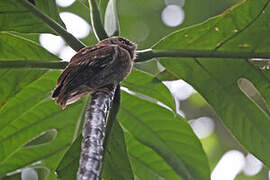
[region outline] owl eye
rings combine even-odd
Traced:
[[[119,41],[123,44],[128,45],[132,45],[129,43],[130,42],[123,39],[119,39]]]
[[[121,39],[119,39],[121,43],[125,43],[125,40]]]

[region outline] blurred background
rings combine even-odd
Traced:
[[[270,180],[270,174],[268,169],[257,159],[253,155],[248,153],[235,139],[225,127],[212,109],[200,95],[188,84],[181,79],[176,81],[164,82],[174,96],[178,113],[186,119],[187,119],[196,134],[201,141],[204,149],[208,157],[211,170],[211,180]],[[118,0],[118,2],[121,36],[125,37],[137,43],[139,49],[149,48],[163,37],[173,32],[182,28],[200,23],[211,17],[218,15],[231,6],[241,1],[239,0],[206,0],[202,1],[194,0],[135,0],[131,1],[123,0]],[[61,18],[66,25],[68,31],[80,39],[87,45],[91,45],[97,43],[90,26],[88,0],[55,0],[59,8]],[[75,53],[64,41],[61,37],[49,34],[42,34],[38,37],[41,45],[51,52],[57,55],[65,61],[69,61]],[[137,68],[142,69],[152,74],[158,73],[163,68],[154,59],[153,61],[136,65]],[[29,179],[29,173],[34,178],[32,169],[26,169],[22,174],[22,179]]]

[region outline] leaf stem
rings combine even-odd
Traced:
[[[102,23],[99,10],[95,0],[89,0],[90,13],[91,21],[92,28],[94,33],[96,37],[99,41],[104,39],[108,38],[108,36],[104,29],[104,27]]]
[[[220,58],[241,59],[250,59],[255,58],[267,60],[270,59],[270,53],[261,53],[239,52],[220,51],[200,50],[159,50],[145,49],[147,50],[143,50],[137,51],[137,55],[136,62],[144,62],[149,60],[153,58],[184,58],[182,57],[190,58]],[[69,62],[57,62],[31,61],[23,61],[16,60],[12,61],[0,61],[0,69],[5,68],[33,68],[54,69],[64,69],[68,63]]]
[[[270,53],[263,53],[245,52],[225,51],[204,50],[183,50],[179,49],[175,50],[163,50],[159,49],[159,50],[150,49],[146,49],[146,50],[137,51],[137,57],[135,61],[138,62],[142,62],[147,61],[153,58],[184,58],[182,57],[191,58],[220,58],[241,59],[249,59],[253,58],[270,59]]]
[[[19,61],[13,60],[15,61],[0,61],[0,69],[7,68],[32,68],[49,69],[63,69],[67,66],[68,62],[60,61],[46,61],[48,62],[40,61]]]
[[[76,51],[78,51],[85,46],[79,39],[75,38],[72,34],[68,32],[60,25],[54,20],[44,13],[42,12],[32,4],[26,0],[16,0],[18,1],[26,8],[39,18],[45,22],[48,25],[62,37],[67,43],[70,47]]]

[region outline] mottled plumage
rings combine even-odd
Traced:
[[[111,37],[100,42],[94,46],[82,48],[77,54],[73,56],[68,65],[63,71],[58,80],[56,87],[53,92],[52,97],[56,99],[56,103],[61,105],[63,109],[68,104],[70,104],[78,100],[83,96],[89,93],[92,93],[98,90],[106,90],[105,86],[118,84],[127,77],[131,70],[135,56],[136,45],[133,43],[123,38],[119,37]]]

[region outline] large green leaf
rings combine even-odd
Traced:
[[[204,180],[208,180],[210,175],[208,162],[201,145],[199,141],[186,121],[181,118],[176,116],[168,110],[158,105],[123,92],[122,93],[122,98],[120,110],[118,117],[120,122],[124,129],[128,131],[137,141],[149,147],[162,157],[165,162],[174,169],[175,172],[184,179]],[[148,161],[147,157],[144,161]],[[154,164],[150,165],[154,167]]]
[[[64,111],[51,100],[51,91],[55,85],[55,78],[59,75],[59,71],[51,71],[27,86],[14,96],[9,98],[6,104],[1,108],[0,113],[1,120],[0,124],[0,149],[1,153],[0,158],[0,175],[7,173],[39,161],[43,165],[53,170],[56,168],[57,164],[66,148],[68,147],[73,137],[78,117],[79,117],[82,107],[82,101],[70,106]],[[43,133],[54,128],[58,135],[50,142],[37,145],[37,144],[29,146],[30,142],[35,138],[40,136]]]
[[[169,58],[159,59],[163,66],[174,75],[185,80],[193,86],[207,101],[215,110],[232,133],[247,150],[255,155],[269,167],[270,165],[270,136],[269,132],[270,126],[270,119],[269,115],[244,93],[240,90],[239,85],[240,80],[246,79],[252,82],[266,102],[266,107],[270,105],[269,73],[262,71],[246,60],[236,59],[197,59],[179,58],[171,59]],[[244,1],[240,4],[226,11],[221,15],[211,19],[200,25],[175,32],[158,43],[153,49],[209,49],[246,52],[270,52],[269,44],[270,40],[268,37],[270,33],[269,23],[270,13],[269,0],[258,0],[256,1],[251,0]]]
[[[36,43],[14,34],[6,32],[0,32],[0,61],[2,60],[6,61],[13,60],[25,60],[23,61],[32,60],[47,61],[54,60],[58,60],[58,57],[50,53]],[[19,69],[1,69],[0,72],[1,76],[0,83],[1,84],[0,89],[0,95],[1,93],[0,102],[0,109],[9,99],[11,97],[15,95],[23,88],[33,81],[37,79],[47,71],[41,70]]]
[[[137,177],[142,180],[144,179],[155,180],[165,179],[172,180],[178,180],[182,179],[157,153],[150,148],[142,144],[136,140],[127,132],[125,132],[126,143],[127,145],[127,149],[132,168]]]
[[[117,120],[116,121],[113,126],[108,142],[105,155],[103,171],[103,175],[104,179],[117,180],[132,180],[134,179],[133,175],[127,154],[125,141],[124,137],[123,132]]]
[[[22,5],[19,1],[21,0],[1,0],[0,3],[0,31],[13,31],[29,33],[46,33],[44,32],[52,33],[56,33],[51,28],[38,18],[31,12],[24,7]],[[55,1],[56,0],[35,0],[35,6],[40,10],[49,16],[57,22],[62,26],[65,27],[64,23],[62,21],[59,16],[57,7]]]
[[[174,101],[167,88],[160,80],[149,74],[135,69],[133,69],[132,73],[128,76],[126,80],[121,83],[122,86],[126,87],[130,90],[155,99],[161,102],[169,107],[173,110],[175,110]]]
[[[64,111],[57,107],[50,98],[51,90],[55,87],[56,79],[60,72],[50,72],[48,73],[44,70],[18,69],[1,69],[0,90],[1,94],[0,119],[0,149],[1,153],[0,158],[0,177],[6,173],[31,164],[38,161],[52,170],[56,168],[57,164],[63,153],[71,141],[73,136],[74,130],[76,126],[76,114],[80,113],[81,108],[79,103]],[[43,61],[58,60],[59,58],[45,50],[41,46],[34,42],[14,34],[6,32],[0,32],[0,60],[19,60],[32,61],[36,60]],[[44,142],[42,137],[52,131],[57,133],[55,137],[51,138],[49,143]],[[53,177],[52,171],[49,177]]]
[[[26,61],[28,60],[49,61],[55,61],[60,59],[56,56],[50,53],[39,45],[39,44],[35,42],[20,36],[14,33],[10,32],[0,32],[0,61],[17,60],[22,60]]]
[[[167,1],[161,0],[137,0],[129,1],[119,0],[118,3],[119,11],[118,11],[120,23],[121,31],[121,35],[138,43],[140,49],[149,47],[159,39],[164,36],[180,28],[185,27],[188,25],[192,25],[196,23],[200,23],[210,17],[216,15],[220,13],[231,5],[240,0],[219,0],[218,3],[214,0],[204,0],[202,4],[196,0]],[[162,12],[167,5],[167,4],[176,5],[181,7],[184,4],[182,8],[184,12],[185,16],[184,23],[176,27],[169,27],[164,24],[161,17]],[[177,12],[175,15],[178,17]]]
[[[73,143],[59,164],[56,171],[59,179],[68,180],[76,179],[77,172],[78,166],[79,168],[79,163],[81,148],[81,144],[82,136],[78,136],[76,140]]]

